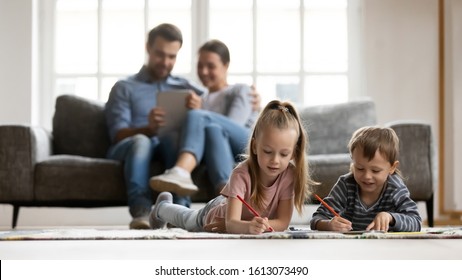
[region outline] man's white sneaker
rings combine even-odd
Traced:
[[[158,192],[171,192],[181,196],[188,196],[196,193],[199,189],[193,182],[190,177],[186,177],[179,175],[174,169],[170,169],[165,171],[165,173],[160,175],[151,177],[150,182],[150,187],[154,190]]]

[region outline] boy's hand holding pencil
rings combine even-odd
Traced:
[[[321,198],[316,194],[314,194],[315,198],[324,206],[334,215],[333,219],[329,221],[328,226],[329,230],[334,231],[342,231],[340,232],[348,231],[352,230],[352,223],[346,219],[341,217],[336,211]]]

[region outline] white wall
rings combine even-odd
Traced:
[[[433,128],[437,131],[438,117],[438,35],[437,0],[363,0],[364,59],[365,67],[365,94],[371,96],[376,103],[379,123],[402,119],[418,119],[426,121],[432,124]]]
[[[35,0],[0,0],[0,38],[2,38],[0,46],[0,124],[30,124],[37,120],[37,106],[33,106],[37,99],[36,74],[36,65],[33,57],[33,53],[35,48],[35,29],[33,28]]]
[[[446,0],[446,44],[445,48],[446,56],[446,84],[445,117],[447,121],[445,129],[446,130],[445,145],[446,149],[445,158],[445,201],[444,199],[445,210],[455,210],[462,211],[462,188],[460,187],[462,183],[462,163],[460,159],[462,158],[462,126],[462,113],[460,109],[462,106],[462,13],[462,0]]]

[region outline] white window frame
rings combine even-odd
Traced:
[[[52,116],[54,112],[55,96],[55,86],[57,78],[84,76],[80,74],[57,75],[54,68],[55,38],[55,10],[56,0],[41,0],[39,8],[39,32],[40,36],[38,53],[40,54],[39,63],[40,67],[39,76],[40,115],[39,124],[51,129]],[[348,0],[347,18],[348,22],[348,69],[346,73],[336,73],[340,75],[347,75],[348,83],[348,99],[354,99],[363,95],[363,86],[361,77],[363,73],[361,58],[361,4],[362,0]],[[192,0],[192,50],[181,50],[191,52],[191,73],[178,73],[187,78],[197,80],[196,71],[196,52],[201,43],[208,39],[209,14],[209,0]],[[304,70],[303,60],[304,54],[303,41],[304,28],[303,23],[304,13],[303,0],[300,0],[300,30],[301,34],[300,47],[301,55],[300,64],[300,70],[296,73],[258,73],[254,59],[251,75],[254,83],[258,76],[280,76],[299,75],[300,99],[303,103],[303,92],[306,75],[319,74],[325,73],[311,73]],[[101,71],[99,60],[97,73],[90,75],[98,80],[98,96],[101,96],[102,79],[106,76]],[[153,27],[148,26],[148,0],[145,0],[145,16],[144,23],[145,33]],[[253,12],[253,35],[257,32],[257,25],[256,8]],[[253,56],[255,59],[257,51],[256,36],[253,36]],[[102,9],[98,8],[98,25],[100,30]],[[98,58],[102,52],[100,43],[98,43]],[[101,42],[101,30],[98,31],[98,42]],[[135,74],[133,73],[120,73],[121,76]],[[102,0],[95,0],[101,8]],[[251,0],[255,8],[257,0]],[[336,74],[334,71],[327,74]]]

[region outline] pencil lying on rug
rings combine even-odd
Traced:
[[[241,196],[237,195],[237,197],[256,217],[261,217],[258,212],[255,211]],[[270,225],[269,229],[272,233],[274,231],[272,227]]]
[[[322,204],[334,215],[338,217],[340,217],[340,215],[330,206],[322,199],[316,194],[314,194],[315,198]]]

